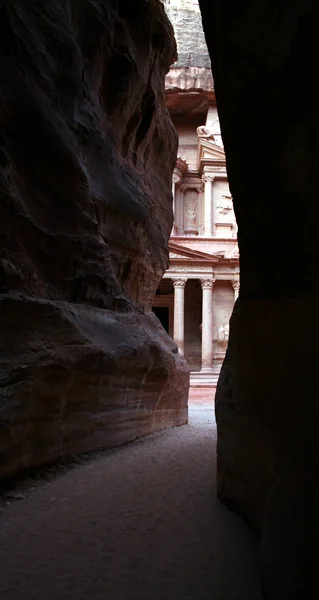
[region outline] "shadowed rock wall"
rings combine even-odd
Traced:
[[[121,444],[158,429],[187,422],[188,368],[151,311],[151,300],[168,262],[168,240],[172,225],[171,173],[176,161],[177,138],[165,106],[164,78],[176,53],[173,33],[160,2],[143,0],[27,1],[18,0],[0,7],[0,63],[1,79],[0,102],[0,416],[0,477],[8,477],[28,467],[45,463],[68,454]]]
[[[262,0],[239,2],[229,0],[200,0],[205,31],[211,58],[215,89],[227,160],[228,175],[236,212],[240,253],[241,291],[232,316],[229,347],[217,390],[216,409],[218,428],[218,492],[220,498],[250,521],[261,537],[261,577],[264,596],[267,600],[315,598],[317,586],[317,566],[316,551],[319,541],[319,400],[318,396],[319,332],[318,306],[319,252],[318,163],[319,103],[315,76],[318,59],[317,33],[319,21],[319,7],[315,1],[273,2]]]

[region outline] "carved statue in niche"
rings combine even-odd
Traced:
[[[221,325],[223,324],[221,324],[218,330],[217,335],[217,343],[223,346],[227,346],[229,339],[229,324]],[[199,327],[200,337],[202,336],[202,322]]]
[[[221,324],[218,330],[217,335],[217,341],[220,345],[225,346],[228,344],[229,336],[229,324],[221,325],[223,324]]]
[[[191,235],[197,235],[198,231],[197,222],[197,201],[198,195],[196,192],[192,192],[188,191],[185,200],[184,211],[185,209],[184,216],[185,222],[184,233]]]
[[[196,225],[196,205],[189,205],[188,208],[187,213],[187,217],[188,225],[192,226]]]
[[[221,220],[226,222],[230,222],[230,218],[232,210],[232,196],[230,195],[222,195],[218,201],[216,205],[217,210],[221,217]]]

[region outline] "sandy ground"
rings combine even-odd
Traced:
[[[92,600],[261,600],[258,582],[258,548],[256,540],[246,525],[217,501],[215,490],[215,451],[216,433],[212,403],[201,404],[199,394],[190,405],[190,424],[181,428],[168,430],[113,451],[102,453],[36,486],[23,498],[6,505],[0,516],[0,597],[6,600]]]

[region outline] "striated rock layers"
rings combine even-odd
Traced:
[[[164,78],[176,53],[172,29],[159,0],[88,0],[18,1],[1,5],[0,183],[0,477],[7,478],[26,468],[47,463],[65,455],[123,443],[162,428],[187,422],[188,367],[151,311],[151,300],[168,261],[168,240],[172,224],[171,174],[176,160],[177,139],[165,106]]]
[[[229,180],[236,211],[241,263],[241,292],[232,317],[229,347],[217,390],[216,409],[218,428],[218,467],[219,497],[251,522],[261,537],[261,578],[264,597],[268,600],[302,600],[317,597],[317,547],[319,543],[319,401],[318,397],[319,333],[319,247],[318,162],[319,103],[315,76],[318,59],[317,32],[319,20],[318,3],[302,1],[271,3],[264,0],[240,3],[222,0],[200,0],[204,27],[211,57],[215,88],[227,160]]]
[[[166,102],[171,114],[187,113],[188,118],[193,114],[207,112],[209,103],[215,100],[212,74],[210,61],[202,25],[201,16],[198,0],[163,0],[166,12],[174,28],[177,45],[177,59],[166,77]]]

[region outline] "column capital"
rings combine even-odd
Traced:
[[[202,176],[202,180],[204,183],[209,182],[213,183],[213,182],[215,179],[215,175],[211,173],[206,173],[204,172]]]
[[[235,291],[239,291],[240,285],[240,284],[239,280],[235,279],[231,280],[232,286]]]
[[[181,278],[177,279],[172,279],[173,284],[174,288],[185,288],[187,281],[187,279],[184,279]]]
[[[202,289],[213,289],[213,286],[215,282],[215,278],[208,278],[206,279],[200,279]]]

